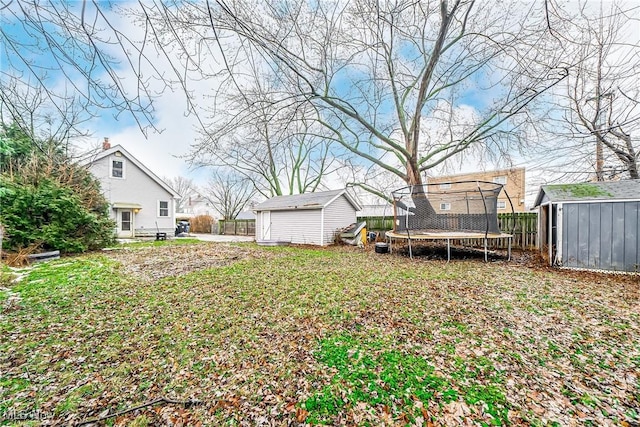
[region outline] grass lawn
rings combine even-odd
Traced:
[[[187,404],[160,402],[102,421],[96,425],[283,425],[301,423],[339,425],[639,425],[640,419],[640,285],[638,277],[599,275],[532,267],[504,262],[410,260],[396,255],[384,255],[347,248],[260,248],[254,245],[196,244],[168,244],[138,245],[125,250],[63,259],[25,270],[21,280],[0,286],[0,420],[18,415],[47,417],[43,424],[67,425],[125,410],[161,398],[183,401]],[[23,425],[41,425],[41,421],[23,421]]]

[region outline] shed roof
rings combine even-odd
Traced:
[[[362,206],[344,189],[335,190],[284,196],[277,196],[267,200],[255,206],[254,211],[273,211],[284,210],[321,209],[329,205],[343,194],[355,210],[360,210]]]
[[[581,183],[571,184],[564,184],[546,185],[541,187],[536,199],[534,206],[539,206],[545,197],[554,202],[584,201],[593,200],[640,200],[640,180],[634,180],[610,181]]]

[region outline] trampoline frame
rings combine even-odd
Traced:
[[[407,186],[392,192],[394,203],[394,229],[386,234],[389,245],[391,251],[393,239],[405,240],[408,242],[410,258],[413,259],[412,240],[446,240],[447,244],[447,262],[450,261],[451,240],[472,239],[483,239],[484,253],[484,261],[488,262],[488,239],[508,239],[508,260],[511,261],[511,250],[515,221],[513,221],[513,227],[510,233],[490,233],[489,214],[487,210],[487,202],[480,184],[489,184],[500,188],[499,194],[503,189],[511,208],[511,214],[515,216],[514,208],[511,199],[502,184],[485,181],[454,181],[446,183],[451,185],[458,184],[466,184],[475,183],[483,202],[486,219],[486,228],[484,232],[478,231],[452,230],[425,230],[419,229],[411,230],[408,228],[399,233],[397,229],[398,220],[403,217],[398,217],[398,209],[396,203],[400,198],[396,197],[397,192],[408,190],[407,195],[417,194],[413,192],[414,186]],[[419,187],[425,187],[439,185],[444,183],[436,183],[432,184],[424,184]],[[407,223],[409,211],[405,208],[406,213],[404,216]],[[429,200],[429,192],[421,192],[426,195],[426,199]],[[464,199],[468,199],[467,194]],[[495,202],[497,205],[497,196]]]

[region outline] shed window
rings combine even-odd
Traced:
[[[449,203],[440,203],[440,210],[445,211],[447,211],[451,210],[451,204]]]
[[[506,209],[506,201],[497,201],[497,209]]]
[[[124,161],[122,160],[112,160],[111,167],[111,176],[115,178],[124,178]]]
[[[168,217],[169,215],[169,202],[167,201],[159,201],[159,211],[158,216],[163,217]]]

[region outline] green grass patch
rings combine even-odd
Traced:
[[[484,404],[498,426],[506,422],[509,405],[501,386],[502,380],[490,361],[485,358],[477,358],[467,362],[459,358],[456,364],[459,369],[447,377],[436,373],[433,363],[418,355],[390,349],[394,347],[393,343],[374,342],[345,334],[339,334],[320,340],[315,356],[321,362],[335,371],[330,384],[310,396],[304,403],[304,408],[310,412],[308,421],[312,423],[330,423],[340,407],[352,408],[359,403],[364,403],[373,411],[381,407],[390,408],[394,417],[406,416],[413,422],[421,413],[421,408],[427,405],[434,398],[446,403],[462,398],[470,405]],[[416,400],[423,403],[419,406],[415,405]]]
[[[592,380],[613,386],[640,365],[640,319],[634,294],[612,280],[559,271],[530,269],[515,264],[466,261],[432,262],[361,252],[347,248],[261,248],[256,245],[218,245],[180,241],[138,243],[139,249],[72,257],[32,266],[22,280],[6,287],[20,302],[0,309],[0,367],[0,410],[30,411],[45,407],[58,424],[71,424],[104,412],[121,410],[164,396],[205,401],[199,408],[179,408],[190,424],[217,425],[259,424],[265,415],[269,422],[331,424],[341,421],[373,425],[418,423],[420,417],[430,417],[434,423],[454,425],[471,421],[477,425],[537,423],[539,408],[513,390],[553,390],[559,378],[572,378],[583,385]],[[580,410],[600,424],[634,421],[640,387],[614,395],[596,387],[558,398],[562,426],[572,423]],[[129,413],[118,424],[161,425],[166,422],[156,411]],[[156,276],[150,274],[166,265],[185,265],[184,269],[170,269]],[[217,257],[221,263],[203,263]]]
[[[129,248],[152,247],[175,246],[187,245],[200,244],[207,244],[199,239],[191,238],[174,238],[176,239],[158,240],[150,240],[135,242],[125,243],[121,243],[114,247],[117,248]]]

